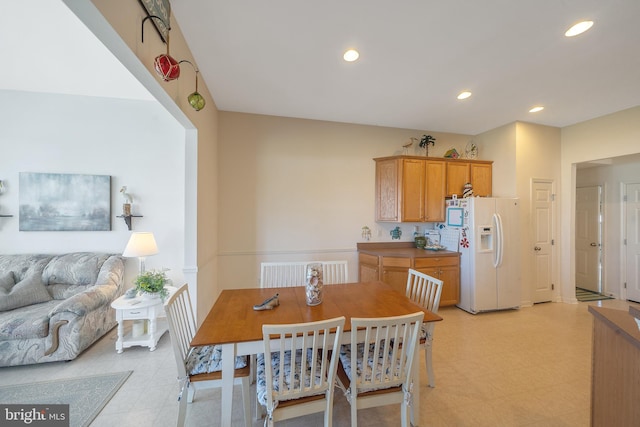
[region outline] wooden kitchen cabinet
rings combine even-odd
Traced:
[[[594,306],[589,306],[588,310],[593,316],[593,334],[591,380],[591,426],[595,427],[618,426],[637,426],[640,419],[640,406],[638,402],[640,398],[640,333],[635,318],[639,315],[634,307],[630,306],[628,311]]]
[[[445,211],[445,181],[446,163],[442,160],[405,156],[396,156],[396,157],[376,159],[376,221],[413,222],[435,222],[444,221]]]
[[[492,161],[450,159],[413,156],[394,156],[374,159],[376,163],[376,221],[395,222],[443,222],[445,218],[445,198],[455,194],[461,197],[465,183],[472,182],[475,196],[490,197],[492,190]]]
[[[431,257],[429,258],[417,258],[415,261],[415,269],[443,281],[443,288],[441,293],[440,306],[454,305],[458,303],[460,291],[460,281],[459,274],[460,268],[459,261],[459,257]]]
[[[375,281],[379,281],[379,260],[377,256],[370,255],[361,253],[359,256],[359,281],[364,282]]]
[[[450,306],[458,303],[460,294],[459,253],[450,251],[432,252],[421,249],[416,249],[411,242],[391,242],[387,243],[358,243],[359,257],[359,281],[363,282],[379,280],[390,285],[399,292],[405,294],[409,268],[412,268],[444,281],[441,296],[440,306]]]
[[[400,257],[384,256],[380,258],[380,263],[382,266],[382,273],[379,279],[380,280],[390,285],[399,292],[404,294],[406,291],[406,286],[408,275],[408,269],[411,268],[411,259],[406,257]]]
[[[455,193],[458,197],[462,197],[464,186],[468,181],[472,184],[474,192],[474,196],[486,197],[490,197],[492,193],[492,162],[488,161],[449,159],[446,164],[447,165],[446,176],[446,196],[451,198]]]
[[[491,197],[492,193],[492,164],[485,162],[482,163],[478,162],[474,162],[470,164],[470,172],[471,182],[473,186],[474,196],[487,197]]]

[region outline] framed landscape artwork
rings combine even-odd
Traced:
[[[163,42],[167,42],[170,25],[170,19],[171,9],[169,0],[138,0],[146,12],[148,16],[156,16],[161,19],[154,18],[150,18],[159,34]]]
[[[111,177],[107,175],[92,175],[20,172],[19,177],[19,231],[111,231]]]

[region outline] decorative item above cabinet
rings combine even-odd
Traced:
[[[474,195],[485,197],[491,196],[492,162],[466,159],[450,159],[403,155],[373,159],[376,163],[376,221],[395,222],[441,222],[445,220],[445,198],[455,194],[461,197],[466,183],[472,183]]]

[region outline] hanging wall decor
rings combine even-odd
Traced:
[[[111,193],[110,175],[93,175],[20,172],[19,177],[19,231],[111,231],[110,211]]]
[[[179,64],[183,63],[187,63],[191,65],[195,72],[195,91],[189,95],[188,95],[187,99],[190,105],[197,111],[199,111],[203,109],[205,105],[205,101],[203,96],[198,92],[198,79],[199,69],[194,66],[190,61],[186,60],[180,60]]]
[[[169,27],[171,8],[169,0],[138,0],[147,14],[147,17],[156,16],[160,19],[152,19],[154,25],[159,35],[163,42],[168,42],[168,38],[170,27]]]

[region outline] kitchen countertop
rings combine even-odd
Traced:
[[[416,248],[413,242],[370,242],[365,243],[358,243],[357,248],[359,252],[371,255],[378,256],[400,257],[415,258],[440,257],[451,256],[459,256],[458,252],[446,250],[435,251]]]

